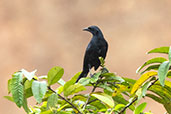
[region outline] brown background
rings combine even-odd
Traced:
[[[82,28],[92,25],[98,25],[102,30],[106,39],[109,43],[109,49],[106,61],[106,65],[110,70],[112,72],[117,72],[118,75],[139,79],[135,72],[138,67],[146,60],[150,58],[154,55],[146,55],[145,53],[151,49],[162,46],[169,46],[171,39],[171,0],[83,0],[14,0],[1,0],[0,3],[0,67],[1,75],[0,87],[1,91],[0,96],[0,114],[22,114],[24,113],[23,109],[19,109],[15,104],[10,102],[3,98],[3,96],[7,95],[7,81],[11,76],[12,73],[23,68],[27,69],[29,71],[36,69],[38,69],[37,75],[43,75],[47,73],[49,69],[55,66],[62,66],[65,70],[64,79],[67,80],[82,69],[82,64],[84,52],[87,45],[91,38],[90,34],[82,31]],[[146,111],[150,110],[155,114],[163,114],[165,111],[163,107],[157,103],[147,98],[144,99],[150,103],[147,106]]]

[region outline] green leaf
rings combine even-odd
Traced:
[[[114,107],[114,102],[111,96],[108,95],[104,93],[100,93],[96,92],[97,93],[92,93],[91,96],[93,96],[100,100],[112,108]]]
[[[168,71],[167,76],[169,78],[171,78],[171,71]]]
[[[153,58],[144,63],[143,65],[136,70],[136,73],[138,73],[141,69],[150,64],[157,63],[161,63],[165,61],[166,61],[168,60],[162,57],[155,57],[157,58]]]
[[[79,81],[79,83],[85,86],[89,84],[90,80],[91,80],[90,77],[85,77],[87,78],[81,78]]]
[[[23,105],[23,92],[24,94],[23,89],[23,85],[21,84],[22,80],[22,73],[20,72],[16,72],[15,74],[14,72],[11,82],[11,90],[12,96],[14,100],[14,101],[19,108]]]
[[[153,49],[146,54],[155,53],[161,53],[168,54],[169,50],[169,47],[159,47],[161,48],[157,48]]]
[[[26,80],[24,84],[24,93],[26,98],[28,98],[32,96],[33,96],[32,89],[31,90],[33,80],[29,81],[30,80]]]
[[[73,85],[71,85],[65,90],[64,95],[65,97],[66,95],[66,97],[75,93],[77,93],[81,91],[86,90],[86,89],[82,84],[78,83],[77,83]]]
[[[115,111],[119,111],[121,109],[125,107],[125,105],[123,104],[117,104],[114,109]]]
[[[64,73],[64,69],[60,67],[56,66],[58,67],[52,67],[54,68],[50,69],[47,76],[48,76],[48,84],[49,86],[53,84],[54,84],[60,80]]]
[[[9,96],[5,96],[3,97],[9,100],[9,101],[14,102],[13,97]]]
[[[65,111],[61,111],[63,110],[59,111],[58,113],[58,110],[56,114],[71,114],[71,112],[67,111],[69,112]],[[75,114],[75,113],[74,112],[74,114]]]
[[[60,94],[63,92],[63,86],[61,86],[57,88],[56,91],[59,95]]]
[[[25,111],[25,112],[29,113],[30,112],[30,108],[29,110],[27,103],[27,100],[24,96],[23,103],[23,107]]]
[[[36,75],[34,74],[38,71],[36,70],[35,70],[31,72],[29,72],[24,69],[21,70],[21,71],[23,74],[29,81],[33,79],[32,78]]]
[[[165,108],[168,113],[169,114],[171,114],[171,107],[170,109],[171,105],[171,102],[167,102],[169,103],[165,103],[164,106]]]
[[[126,77],[122,78],[126,81],[125,82],[132,84],[135,84],[136,80],[135,79],[125,78]]]
[[[100,76],[105,77],[105,79],[103,80],[110,81],[118,81],[122,83],[123,82],[124,82],[126,81],[122,78],[118,76],[117,76],[113,73],[105,73]]]
[[[43,98],[45,94],[47,89],[47,85],[45,81],[40,82],[38,81],[33,81],[32,85],[32,89],[33,95],[36,100],[39,104],[41,103],[42,99]]]
[[[143,71],[140,73],[141,75],[145,73],[147,71],[154,70],[158,70],[158,69],[160,65],[161,64],[156,64],[158,65],[152,65],[148,67]]]
[[[139,102],[139,101],[142,97],[142,88],[139,88],[136,92],[135,94],[138,96],[137,102]]]
[[[72,76],[72,79],[65,83],[63,90],[64,91],[64,95],[65,95],[67,91],[66,90],[70,87],[68,86],[74,85],[77,79],[81,72],[77,73],[73,78]]]
[[[152,94],[146,94],[146,96],[151,98],[155,101],[159,103],[164,104],[165,101],[160,97],[157,96]]]
[[[29,81],[30,80],[26,80],[24,84],[24,89],[28,89],[31,88],[33,80]]]
[[[48,111],[41,112],[40,114],[55,114],[50,110],[46,110]],[[37,114],[36,112],[35,114]],[[57,112],[57,114],[58,114],[58,113]]]
[[[138,114],[142,113],[145,108],[147,104],[146,102],[145,102],[141,104],[135,109],[134,114]]]
[[[58,100],[58,95],[54,93],[48,98],[47,105],[47,109],[55,108],[57,106]]]
[[[102,110],[106,111],[107,109],[106,105],[104,105],[101,101],[97,100],[95,101],[90,103],[90,105],[95,106],[97,109],[98,107],[99,113],[101,109]],[[91,96],[91,98],[92,98],[92,97]],[[93,96],[93,98],[94,98],[94,97]]]
[[[62,105],[59,109],[58,107],[57,112],[61,112],[63,108],[64,110],[65,107],[69,107],[71,105],[67,104]],[[72,109],[71,108],[71,110],[72,110]]]
[[[171,87],[171,81],[165,80],[165,85],[169,87],[170,89]]]
[[[145,97],[146,93],[147,90],[151,83],[150,82],[146,82],[142,87],[142,97]]]
[[[169,68],[169,61],[166,61],[162,63],[159,68],[158,71],[159,80],[161,85],[164,86],[165,79],[167,75]]]
[[[148,72],[142,75],[141,76],[136,82],[132,88],[131,93],[132,94],[134,94],[143,83],[151,77],[157,75],[157,72],[151,71],[152,72]]]
[[[105,62],[103,57],[99,57],[100,62],[102,67],[104,67]]]
[[[66,82],[62,79],[61,79],[57,82],[61,85],[64,86]]]
[[[11,92],[11,80],[13,79],[9,79],[8,82],[8,94],[12,93]]]
[[[97,107],[91,105],[87,105],[86,108],[88,110],[90,110],[97,111]]]
[[[37,77],[40,79],[47,79],[47,75],[43,75],[41,76]]]
[[[80,100],[85,102],[87,99],[87,97],[81,94],[77,95],[76,94],[73,98],[72,96],[72,101]]]
[[[148,89],[149,90],[153,92],[159,96],[166,101],[166,102],[170,100],[171,96],[171,91],[167,88],[166,84],[163,88],[160,84],[155,84]],[[157,81],[156,83],[158,83]]]
[[[91,84],[92,83],[95,83],[98,79],[101,73],[102,72],[100,72],[93,74],[93,75],[90,79]]]
[[[127,100],[126,101],[122,95],[117,95],[113,97],[114,101],[118,103],[118,104],[122,104],[127,105],[129,102]],[[130,105],[129,108],[130,109],[133,111],[135,108],[133,105]]]
[[[108,91],[113,93],[114,91],[112,88],[105,84],[100,84],[99,87],[107,90]]]
[[[170,45],[168,57],[169,59],[170,65],[171,63],[171,47]]]

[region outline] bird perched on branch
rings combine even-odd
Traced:
[[[84,57],[83,68],[82,72],[78,78],[76,82],[77,83],[82,77],[86,77],[89,72],[93,66],[95,71],[96,70],[97,70],[100,65],[100,62],[99,57],[103,57],[103,59],[105,59],[108,48],[108,44],[106,40],[104,38],[102,31],[96,26],[91,26],[82,30],[90,32],[93,36],[86,49],[86,51]]]

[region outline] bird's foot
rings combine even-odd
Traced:
[[[93,75],[90,71],[90,77],[93,77]]]

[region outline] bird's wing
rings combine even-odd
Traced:
[[[108,51],[108,43],[106,42],[104,42],[104,44],[102,48],[101,47],[100,56],[103,57],[105,59],[107,51]]]
[[[98,56],[99,58],[99,53],[97,51],[97,46],[93,46],[95,45],[92,43],[90,43],[87,48],[85,53],[84,60],[84,67],[87,68],[87,66],[90,70],[92,68],[97,61]]]
[[[83,70],[87,70],[91,69],[91,66],[89,66],[91,57],[92,49],[92,45],[90,44],[88,44],[84,57]]]

